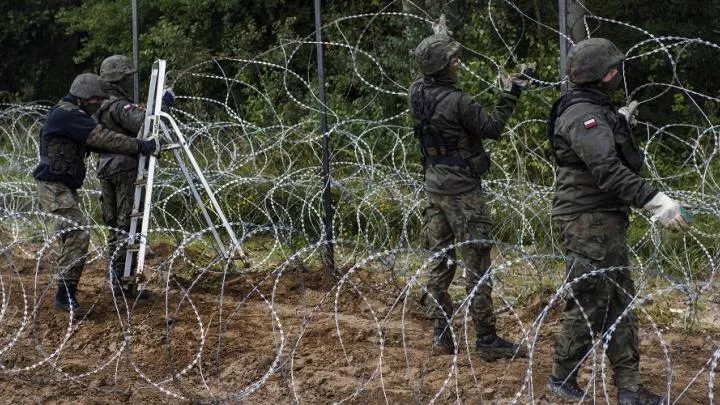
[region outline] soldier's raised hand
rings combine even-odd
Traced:
[[[634,127],[637,123],[638,107],[639,103],[633,99],[629,104],[618,109],[618,114],[623,117],[630,127]]]
[[[432,27],[434,34],[437,34],[452,35],[452,32],[448,30],[446,23],[446,19],[444,14],[441,14],[441,15],[438,21],[432,23]]]
[[[524,63],[520,65],[519,72],[510,74],[501,68],[499,72],[499,80],[504,91],[515,93],[519,93],[530,81],[534,77],[536,64],[534,61],[530,63]]]

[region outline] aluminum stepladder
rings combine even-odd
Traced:
[[[246,268],[249,263],[232,228],[224,214],[175,120],[167,113],[161,110],[165,82],[166,60],[156,60],[153,64],[146,112],[141,139],[156,139],[158,151],[171,150],[202,213],[214,238],[216,247],[221,256],[228,260],[240,259]],[[148,233],[152,203],[152,190],[158,158],[154,155],[141,155],[139,160],[127,247],[123,275],[120,282],[127,291],[137,292],[137,285],[145,280],[143,275],[148,239]],[[195,179],[199,181],[208,199],[217,218],[221,223],[230,240],[230,247],[226,247],[195,184]],[[194,179],[184,160],[189,160],[194,172]],[[137,262],[135,274],[131,274],[134,260]],[[140,223],[140,230],[138,233],[138,223]]]

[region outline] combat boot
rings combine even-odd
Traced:
[[[622,389],[618,391],[618,405],[662,405],[664,401],[664,397],[659,396],[649,391],[641,385],[635,385]]]
[[[81,317],[86,315],[88,311],[79,304],[76,298],[77,284],[66,283],[59,285],[54,302],[56,308],[69,312],[72,312],[75,317]]]
[[[502,358],[527,357],[527,350],[522,346],[505,340],[496,335],[493,335],[481,338],[478,338],[476,342],[476,351],[481,359],[491,362]]]
[[[438,355],[455,354],[455,347],[450,329],[446,322],[442,321],[436,321],[434,330],[432,348],[433,355]]]
[[[578,386],[576,378],[573,376],[566,378],[557,378],[553,376],[550,376],[547,382],[546,386],[549,391],[556,396],[561,398],[573,400],[579,400],[583,398],[585,394],[583,390]]]

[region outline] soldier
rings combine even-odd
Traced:
[[[574,88],[554,104],[548,128],[558,167],[552,216],[559,229],[566,255],[567,281],[572,282],[565,305],[562,331],[555,344],[553,370],[546,386],[556,395],[576,400],[585,396],[576,379],[580,364],[593,348],[592,333],[609,335],[607,354],[614,371],[619,403],[623,405],[638,404],[659,404],[663,399],[642,387],[639,369],[638,328],[634,311],[625,312],[636,294],[630,272],[626,235],[630,205],[648,209],[665,227],[684,232],[688,226],[678,203],[653,187],[637,174],[643,165],[643,153],[638,147],[631,131],[637,102],[617,110],[608,96],[615,91],[621,81],[619,67],[625,58],[623,52],[607,39],[593,38],[578,42],[568,54],[568,75]],[[598,274],[587,277],[589,271],[607,269]]]
[[[112,258],[114,253],[112,279],[113,293],[118,296],[122,294],[131,298],[144,298],[146,293],[135,297],[135,289],[123,288],[121,281],[125,267],[126,249],[123,243],[129,231],[134,195],[134,184],[137,176],[138,162],[137,156],[107,152],[100,153],[97,171],[101,184],[102,213],[105,224],[111,228],[108,240],[108,258]],[[100,76],[110,83],[108,93],[110,98],[103,102],[97,114],[97,118],[100,124],[113,131],[135,138],[143,125],[146,112],[131,101],[129,96],[133,83],[133,75],[137,72],[129,58],[123,55],[114,55],[105,59],[100,66]],[[172,103],[175,95],[170,91],[166,91],[162,100],[164,108]],[[130,274],[134,274],[134,263]]]
[[[528,81],[519,77],[503,76],[504,89],[494,110],[490,114],[469,95],[454,86],[460,71],[459,44],[445,33],[436,33],[421,41],[414,53],[423,77],[414,82],[409,89],[410,108],[416,136],[420,142],[423,159],[425,189],[427,193],[427,201],[421,238],[423,247],[438,252],[448,248],[456,241],[463,242],[458,248],[467,267],[467,293],[474,292],[470,307],[477,334],[476,349],[480,357],[488,361],[526,355],[522,348],[497,336],[495,326],[496,320],[491,296],[492,284],[486,273],[491,264],[491,217],[481,185],[481,176],[489,169],[489,158],[483,147],[482,139],[498,139],[516,104],[522,88]],[[449,321],[453,313],[453,306],[448,291],[456,270],[455,249],[449,249],[445,254],[432,261],[429,270],[429,280],[421,302],[434,320],[433,351],[440,354],[451,354],[455,352]]]
[[[60,233],[60,250],[57,260],[56,280],[58,288],[54,303],[57,308],[82,316],[87,312],[76,300],[77,286],[84,267],[90,236],[88,230],[80,228],[88,223],[79,206],[78,188],[82,186],[86,173],[84,159],[91,150],[105,150],[131,155],[152,153],[157,146],[154,140],[140,141],[103,128],[91,117],[98,109],[102,101],[108,97],[106,91],[108,83],[95,74],[81,74],[73,81],[68,95],[62,98],[53,110],[49,113],[41,131],[39,147],[40,162],[32,174],[37,181],[39,203],[41,209],[60,218],[55,224],[56,232]]]

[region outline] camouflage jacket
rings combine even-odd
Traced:
[[[421,118],[417,106],[428,102],[434,97],[442,97],[427,119],[440,135],[445,145],[452,145],[445,156],[429,160],[426,151],[428,145],[423,145],[424,141],[420,140],[424,155],[425,187],[427,191],[447,195],[462,194],[480,186],[480,175],[488,168],[489,158],[483,146],[482,139],[499,139],[506,123],[513,111],[519,96],[519,92],[502,92],[494,109],[490,114],[469,95],[454,87],[452,82],[426,76],[414,82],[409,88],[410,109],[413,120],[416,125]]]
[[[596,90],[580,88],[573,90],[573,94],[582,96],[581,92],[591,92],[586,95],[596,98],[604,99],[604,104],[583,102],[570,105],[557,118],[554,131],[553,146],[558,166],[552,215],[561,219],[570,219],[583,212],[604,211],[616,211],[629,212],[629,206],[642,207],[657,191],[638,174],[643,162],[643,155],[624,119],[620,119],[608,96]]]
[[[132,138],[136,138],[143,124],[145,116],[145,111],[141,108],[129,100],[127,94],[120,87],[113,85],[109,92],[111,97],[102,104],[97,114],[97,119],[104,127]],[[105,153],[101,153],[98,163],[97,172],[98,178],[105,179],[121,173],[130,173],[137,170],[138,164],[137,156],[130,156],[121,154]]]
[[[90,116],[77,105],[77,100],[74,96],[68,95],[62,99],[48,115],[40,132],[39,153],[40,161],[33,173],[34,178],[41,181],[56,182],[64,184],[73,190],[82,187],[86,174],[86,168],[84,160],[88,151],[109,151],[131,155],[136,155],[138,151],[137,141],[126,136],[109,130],[100,125]]]

